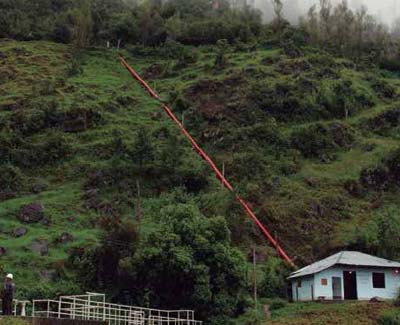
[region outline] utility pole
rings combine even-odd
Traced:
[[[254,297],[255,309],[257,309],[257,285],[256,260],[256,250],[257,249],[253,248],[253,293]]]

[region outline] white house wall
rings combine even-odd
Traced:
[[[301,280],[301,287],[297,288],[297,279],[292,280],[292,296],[295,301],[308,301],[313,300],[314,280],[314,276],[310,276],[308,277],[302,277]],[[315,296],[314,294],[314,298],[315,300]]]
[[[379,297],[385,299],[393,299],[397,297],[399,293],[400,285],[400,275],[392,269],[388,270],[381,270],[367,269],[369,270],[361,269],[356,270],[357,278],[357,288],[358,296],[360,300],[368,300],[374,297]],[[372,281],[372,272],[385,272],[385,289],[373,288]]]
[[[374,297],[378,297],[384,299],[394,299],[399,295],[400,287],[400,274],[396,273],[394,269],[364,268],[340,267],[336,266],[325,270],[316,274],[312,277],[307,277],[301,278],[302,282],[302,286],[296,290],[297,279],[292,280],[292,291],[294,300],[306,301],[323,297],[327,300],[333,299],[332,277],[337,277],[341,278],[341,287],[342,299],[344,299],[343,274],[343,271],[356,271],[357,287],[358,300],[368,300]],[[372,277],[373,272],[385,273],[385,289],[373,288]],[[321,279],[326,279],[328,284],[324,286],[321,284]],[[312,295],[312,287],[314,291]],[[297,297],[297,291],[298,293],[298,300]]]
[[[314,286],[315,290],[315,294],[314,296],[316,300],[320,297],[324,297],[328,300],[333,299],[332,278],[333,277],[338,277],[342,279],[341,284],[342,299],[344,298],[343,277],[343,270],[345,269],[337,268],[333,267],[325,270],[319,273],[315,274],[315,282]],[[321,285],[321,280],[323,279],[327,279],[327,285],[325,286]]]

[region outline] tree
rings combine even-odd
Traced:
[[[361,230],[359,228],[355,229],[355,240],[351,247],[353,249],[357,249],[364,250],[372,254],[385,258],[393,260],[400,260],[400,216],[397,207],[393,206],[385,209],[385,210],[375,213],[368,224]]]
[[[117,217],[102,217],[100,224],[102,231],[101,239],[98,245],[87,250],[77,249],[71,251],[68,263],[70,268],[75,270],[80,282],[87,288],[106,291],[116,297],[120,292],[120,288],[125,285],[125,279],[120,276],[120,265],[124,259],[134,254],[138,246],[139,237],[137,228],[135,224],[129,221],[123,221]]]
[[[137,135],[137,138],[134,144],[132,153],[132,157],[135,162],[140,166],[142,166],[149,163],[153,161],[154,157],[154,149],[150,140],[150,136],[146,130],[142,129],[140,129]]]
[[[262,297],[275,298],[279,297],[283,298],[286,297],[286,277],[289,275],[290,271],[287,265],[279,258],[273,257],[269,257],[263,266],[264,279],[263,277],[260,287],[259,292]]]
[[[165,25],[169,39],[175,40],[179,38],[182,34],[182,21],[179,14],[175,14],[175,15],[167,19]]]
[[[79,8],[75,11],[74,34],[74,44],[79,48],[85,47],[89,44],[93,25],[91,9],[91,0],[82,0]]]
[[[283,5],[282,0],[272,0],[275,17],[272,24],[278,33],[279,40],[281,40],[281,34],[282,34],[285,23],[286,23],[283,17]]]
[[[137,299],[136,303],[143,305],[149,304],[154,307],[176,309],[194,308],[201,318],[209,319],[221,315],[232,317],[239,311],[245,293],[245,261],[241,252],[231,246],[230,233],[223,218],[207,218],[202,215],[194,204],[187,203],[168,206],[162,209],[157,217],[160,225],[149,234],[143,241],[141,247],[132,258],[125,260],[122,267],[123,274],[131,280],[125,284],[124,290],[129,290]]]
[[[332,7],[331,0],[320,0],[320,13],[321,29],[321,33],[323,41],[328,41],[331,35],[331,25],[332,27],[331,20],[331,15]]]

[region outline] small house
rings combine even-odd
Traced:
[[[375,297],[383,299],[394,299],[399,295],[400,285],[400,263],[353,251],[343,251],[314,263],[299,270],[291,274],[288,279],[291,281],[292,297],[294,301],[331,300],[369,300]]]

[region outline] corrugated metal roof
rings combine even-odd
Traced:
[[[328,257],[320,261],[316,262],[297,271],[292,273],[289,277],[289,279],[300,277],[313,274],[318,273],[326,269],[338,264],[342,265],[363,266],[379,267],[400,268],[400,263],[388,260],[359,252],[353,251],[343,251]]]

